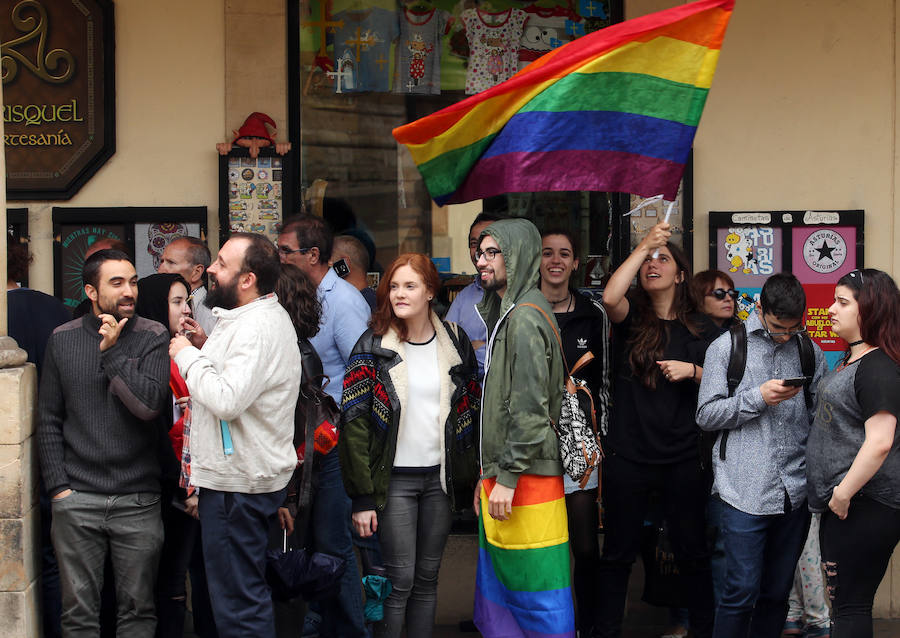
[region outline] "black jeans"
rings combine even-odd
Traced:
[[[186,578],[197,537],[199,533],[199,521],[174,505],[169,494],[167,502],[163,503],[163,524],[165,536],[160,559],[157,584],[157,621],[156,638],[181,638],[184,634],[184,626],[186,611]]]
[[[598,536],[599,514],[598,516],[597,488],[581,490],[565,495],[570,545],[574,562],[573,589],[576,602],[576,618],[578,630],[582,636],[590,636],[594,626],[600,598],[598,591],[597,573],[600,556]]]
[[[875,593],[884,575],[892,553],[900,538],[900,511],[858,494],[851,500],[847,518],[842,521],[830,509],[823,513],[820,530],[820,542],[828,592],[832,602],[832,638],[869,638],[873,635],[872,622],[872,606]]]
[[[657,490],[662,496],[663,515],[670,524],[670,538],[680,572],[685,580],[685,587],[689,593],[690,624],[693,635],[699,638],[707,638],[711,635],[714,609],[709,554],[706,536],[706,512],[710,483],[708,472],[701,469],[698,458],[671,464],[636,463],[611,453],[603,464],[604,544],[598,575],[600,593],[597,635],[603,638],[615,638],[621,635],[628,582],[632,565],[640,549],[641,535],[650,493]]]

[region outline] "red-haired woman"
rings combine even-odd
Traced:
[[[353,503],[352,523],[362,538],[378,532],[385,568],[394,588],[385,603],[385,619],[376,626],[376,636],[400,636],[405,619],[408,636],[431,637],[436,607],[437,579],[441,558],[452,520],[451,511],[469,506],[478,476],[478,411],[480,395],[475,354],[465,333],[454,324],[442,323],[431,307],[441,284],[437,271],[428,256],[413,253],[400,255],[386,272],[377,291],[377,306],[368,329],[359,339],[349,359],[344,380],[342,429],[338,447],[345,487]]]
[[[841,365],[822,379],[817,390],[817,412],[807,445],[808,502],[812,512],[823,512],[820,532],[822,555],[833,610],[832,638],[872,637],[872,601],[900,535],[900,440],[895,436],[900,404],[900,292],[891,277],[878,269],[853,270],[838,281],[829,313],[833,331],[848,342],[850,347]]]

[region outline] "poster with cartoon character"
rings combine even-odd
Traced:
[[[782,257],[781,253],[782,229],[762,226],[735,226],[727,228],[718,228],[716,236],[716,268],[730,275],[734,281],[736,288],[742,291],[752,288],[761,288],[763,283],[768,276],[782,270]]]
[[[737,300],[737,314],[745,320],[753,310],[764,282],[769,275],[783,271],[792,272],[802,284],[806,295],[805,327],[809,335],[822,349],[831,368],[837,365],[847,345],[832,331],[828,311],[833,301],[835,283],[844,275],[862,266],[864,211],[808,211],[758,211],[742,213],[710,212],[710,262],[733,278],[740,294]]]

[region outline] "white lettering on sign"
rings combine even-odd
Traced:
[[[840,220],[840,215],[836,212],[806,211],[803,218],[803,222],[808,225],[821,224],[838,224]]]
[[[771,223],[771,213],[734,213],[731,220],[735,224],[767,224]]]

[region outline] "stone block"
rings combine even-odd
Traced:
[[[38,503],[38,461],[35,437],[30,437],[20,444],[8,445],[0,445],[0,519],[21,517]]]
[[[41,635],[41,627],[38,610],[39,587],[37,581],[30,584],[24,591],[6,592],[0,592],[0,619],[2,619],[2,635],[6,638],[34,638]]]
[[[0,592],[25,591],[32,582],[37,578],[39,573],[40,546],[39,511],[35,506],[22,518],[0,519]]]
[[[36,369],[33,364],[29,363],[22,366],[10,368],[0,369],[0,444],[10,445],[19,444],[33,434],[34,426],[34,416],[36,393]]]

